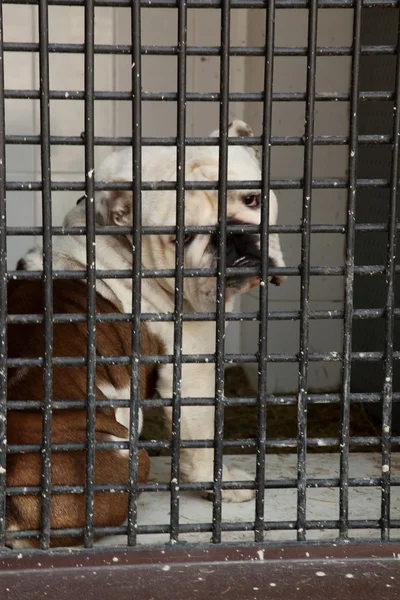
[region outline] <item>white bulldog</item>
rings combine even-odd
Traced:
[[[97,225],[132,225],[132,202],[136,201],[131,192],[100,191],[95,194]],[[103,236],[96,236],[96,269],[128,269],[132,267],[132,235]],[[142,226],[176,225],[176,191],[154,191],[142,191]],[[229,224],[260,224],[261,189],[227,190],[227,219]],[[186,147],[185,181],[218,181],[219,148],[216,141],[216,146]],[[165,313],[174,312],[175,278],[147,278],[142,280],[141,310],[145,313]],[[144,147],[142,151],[142,181],[176,181],[176,148]],[[183,279],[184,312],[207,312],[216,310],[216,277],[191,277]],[[182,364],[181,396],[185,398],[198,397],[215,398],[215,364]],[[144,269],[175,269],[175,235],[142,235],[142,265]],[[218,220],[218,191],[194,191],[185,192],[185,225],[216,225]],[[181,408],[181,440],[209,440],[214,438],[214,406],[187,406]],[[215,268],[217,263],[217,236],[213,234],[186,234],[184,268]],[[181,480],[188,482],[213,482],[213,449],[180,449]],[[237,233],[227,236],[226,267],[258,266],[260,262],[259,235]],[[215,350],[216,324],[210,321],[196,322],[185,321],[183,325],[182,354],[213,354]],[[228,146],[228,180],[261,180],[262,176],[256,150],[249,146]],[[67,236],[56,239],[53,249],[54,269],[83,269],[86,264],[86,241],[84,236]],[[132,149],[109,154],[96,173],[96,181],[132,181]],[[97,292],[112,302],[119,304],[124,312],[130,313],[132,305],[132,279],[97,280]],[[226,311],[232,310],[235,295],[247,291],[259,283],[259,277],[234,276],[226,278]],[[155,392],[162,398],[172,398],[173,384],[173,364],[159,365]],[[149,330],[162,341],[166,354],[173,354],[173,322],[147,322]],[[285,266],[277,234],[270,234],[269,239],[269,265],[280,267]],[[64,224],[68,226],[85,225],[85,203],[81,202],[67,214]],[[252,499],[254,490],[222,490],[222,501],[240,502]],[[249,126],[241,121],[233,121],[229,127],[229,137],[249,137],[253,135]],[[223,467],[223,481],[249,480],[249,475],[239,470],[229,470]],[[32,251],[25,256],[25,269],[40,269],[41,255]],[[270,191],[270,224],[276,224],[278,209],[276,195]],[[129,385],[124,392],[108,389],[101,390],[106,397],[130,398]],[[129,423],[129,409],[117,409],[116,419],[126,427]],[[172,408],[165,408],[166,422],[171,430]],[[279,285],[284,278],[275,276],[271,281]]]

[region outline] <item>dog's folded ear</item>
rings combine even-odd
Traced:
[[[109,215],[111,223],[116,225],[123,226],[132,224],[132,193],[125,191],[110,191],[107,197],[109,209]]]
[[[112,191],[102,191],[96,193],[95,202],[95,219],[96,225],[104,226],[105,225],[115,225],[124,226],[132,224],[132,191],[110,190]],[[67,214],[64,219],[63,226],[86,226],[86,220],[85,214],[86,210],[85,195],[83,196]],[[110,183],[120,183],[126,181],[122,179],[114,179],[107,182]]]
[[[104,192],[103,201],[105,201],[108,207],[108,220],[110,225],[126,226],[132,224],[132,191],[112,190],[110,191]],[[114,179],[113,181],[117,183],[123,181]]]
[[[228,137],[254,137],[253,131],[249,125],[245,122],[241,120],[234,120],[229,124],[228,129]]]
[[[245,122],[241,120],[234,120],[228,124],[228,137],[254,137],[253,131],[249,125]],[[217,129],[211,132],[209,137],[219,137],[219,129]]]
[[[250,126],[245,122],[241,120],[233,120],[228,127],[228,137],[237,137],[250,138],[255,136]],[[252,145],[243,147],[258,161],[260,160],[260,156],[258,148]],[[210,135],[210,137],[219,137],[219,129],[213,131]]]

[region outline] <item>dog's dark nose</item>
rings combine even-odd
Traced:
[[[226,260],[227,267],[256,267],[260,265],[261,253],[257,242],[258,240],[257,236],[243,233],[239,233],[237,234],[232,234],[227,236],[227,262]],[[270,280],[272,284],[279,286],[281,282],[281,277],[272,276]],[[275,267],[277,266],[274,260],[269,256],[269,267]]]
[[[227,246],[226,261],[227,267],[243,267],[258,266],[260,261],[260,251],[257,244],[257,237],[254,235],[243,233],[236,233],[227,236],[227,241],[226,248]]]

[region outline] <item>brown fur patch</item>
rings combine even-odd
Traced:
[[[10,358],[35,358],[43,356],[44,344],[43,324],[9,324],[8,329],[8,350]],[[44,293],[42,281],[10,281],[8,293],[9,314],[43,314]],[[51,469],[51,481],[53,485],[85,485],[86,452],[82,451],[52,452]],[[96,354],[104,356],[130,356],[132,332],[130,323],[97,323]],[[50,501],[51,515],[51,528],[83,527],[85,520],[85,496],[78,494],[53,494]],[[40,528],[41,501],[38,495],[14,496],[7,497],[6,528],[31,530]],[[43,368],[8,368],[8,400],[43,400]],[[8,444],[42,444],[42,411],[10,411],[8,413]],[[85,356],[87,351],[87,327],[84,323],[53,324],[53,357]],[[7,454],[7,486],[41,485],[42,454],[29,452],[25,454]],[[74,410],[53,410],[51,442],[86,442],[86,410]],[[53,368],[53,400],[85,400],[87,367],[57,367]],[[87,303],[86,285],[78,281],[57,281],[53,281],[53,309],[55,313],[86,313]],[[97,450],[95,461],[95,483],[128,484],[128,458],[116,450]],[[128,493],[95,493],[94,526],[119,525],[127,518]],[[110,435],[128,439],[128,430],[115,420],[114,409],[100,408],[96,410],[96,441],[109,441]],[[110,383],[117,389],[126,388],[130,383],[130,365],[97,365],[96,370],[96,383]],[[158,368],[154,365],[142,365],[140,371],[140,397],[145,398],[154,394]],[[145,354],[162,354],[164,350],[162,342],[143,325],[140,332],[141,351]],[[150,463],[147,453],[143,449],[139,453],[138,477],[141,482],[147,481]],[[97,295],[96,313],[119,312],[112,303]],[[52,540],[52,546],[81,543],[80,538]],[[105,398],[97,386],[96,398]]]

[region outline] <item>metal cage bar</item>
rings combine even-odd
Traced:
[[[182,386],[182,352],[183,330],[183,302],[184,280],[183,273],[184,263],[185,227],[185,157],[186,113],[186,54],[187,32],[187,7],[186,0],[180,0],[178,7],[178,46],[177,79],[178,101],[177,112],[176,201],[176,215],[175,264],[174,333],[173,349],[174,357],[173,373],[171,449],[171,506],[170,521],[171,525],[170,538],[171,542],[177,542],[179,534],[179,497],[180,475],[180,441],[181,433],[180,429]]]
[[[339,526],[339,520],[326,520],[323,524],[319,521],[308,520],[307,525],[307,531],[314,532],[325,530],[328,531],[337,530]],[[179,534],[198,533],[205,533],[212,532],[212,525],[209,523],[199,523],[197,524],[181,524],[179,527]],[[254,528],[254,522],[238,521],[234,523],[222,523],[222,532],[229,532],[236,531],[239,532],[251,532]],[[138,535],[164,534],[168,534],[170,529],[169,525],[161,524],[155,524],[153,525],[142,525],[138,526]],[[349,520],[349,526],[354,530],[362,530],[367,528],[374,531],[380,529],[380,520],[358,519],[360,520]],[[276,532],[287,530],[293,530],[296,526],[295,520],[286,520],[284,521],[271,521],[267,523],[268,530]],[[101,537],[126,534],[126,527],[122,526],[118,527],[113,527],[99,527],[94,529],[95,535]],[[53,531],[54,538],[67,537],[81,537],[82,533],[82,528],[65,528]],[[18,532],[10,532],[10,539],[39,539],[39,531],[35,530],[22,530]],[[369,538],[361,538],[357,538],[357,542],[367,547],[371,547]],[[400,527],[400,519],[392,522],[391,526],[397,531]],[[309,549],[316,545],[316,542],[310,542],[306,545]],[[372,547],[379,548],[383,547],[377,545]],[[304,546],[300,546],[305,553]],[[191,550],[190,545],[187,550]]]
[[[344,315],[344,311],[337,309],[331,311],[323,309],[310,311],[310,320],[338,320],[342,319]],[[354,309],[353,316],[355,320],[366,320],[381,319],[384,315],[384,309]],[[252,312],[234,313],[226,312],[225,316],[225,320],[229,322],[246,321],[257,321],[260,315],[258,311],[250,311]],[[268,311],[268,320],[277,321],[298,320],[300,315],[300,311],[294,310],[288,311]],[[101,323],[110,322],[129,322],[131,318],[130,313],[109,313],[105,314],[96,314],[96,321]],[[43,322],[43,316],[39,314],[21,315],[8,315],[7,320],[8,323],[19,323],[23,324],[32,323],[37,324]],[[166,322],[173,321],[174,317],[172,313],[158,313],[156,317],[153,313],[141,313],[141,321],[146,322]],[[188,322],[199,321],[209,321],[215,319],[215,312],[196,313],[188,312],[183,315],[183,320]],[[81,315],[72,313],[68,315],[61,313],[54,313],[53,318],[53,323],[80,322],[84,322],[86,318]],[[400,318],[400,309],[393,309],[393,315],[395,319]]]
[[[309,404],[339,404],[342,399],[342,395],[338,393],[316,394],[309,393]],[[375,403],[383,399],[383,393],[354,393],[349,396],[350,403],[354,405],[362,403]],[[267,403],[272,406],[291,406],[297,404],[297,396],[291,395],[280,396],[272,395],[267,395],[266,398]],[[239,397],[225,398],[225,406],[257,406],[257,399],[253,396],[237,396]],[[28,410],[37,409],[41,407],[40,401],[32,400],[21,401],[17,400],[10,400],[8,406],[13,410]],[[150,408],[171,406],[172,402],[171,398],[147,398],[139,401],[139,407]],[[85,405],[85,400],[65,400],[53,401],[53,408],[58,410],[83,408]],[[96,404],[99,408],[111,407],[116,408],[129,408],[130,404],[126,399],[116,399],[110,399],[98,400]],[[194,398],[182,398],[181,401],[182,406],[212,406],[214,402],[213,398],[192,397]],[[393,404],[400,402],[400,393],[393,393]],[[283,440],[279,440],[276,445],[278,447]],[[164,446],[164,442],[160,442],[160,448]],[[395,437],[393,437],[392,442],[396,443]],[[308,439],[308,444],[313,443]],[[14,448],[10,444],[9,448]],[[241,442],[236,444],[240,446]],[[145,442],[148,443],[153,444],[153,442]]]
[[[317,352],[309,353],[308,361],[319,362],[341,362],[343,359],[343,355],[335,351],[330,352]],[[225,362],[228,364],[243,363],[252,363],[257,362],[257,357],[255,353],[239,353],[231,354],[225,353]],[[384,356],[384,352],[355,352],[351,354],[351,361],[357,360],[361,362],[380,362]],[[86,357],[53,357],[53,365],[60,366],[83,366],[88,364]],[[182,363],[187,364],[197,363],[202,364],[213,362],[215,358],[214,354],[182,354]],[[173,363],[173,355],[141,355],[140,363],[145,364],[169,364]],[[13,367],[21,366],[32,367],[43,367],[43,358],[37,358],[29,359],[21,358],[8,359],[8,366]],[[299,358],[298,354],[290,353],[270,353],[267,358],[269,362],[288,363],[297,363]],[[130,357],[122,356],[102,356],[97,358],[96,363],[99,365],[130,364]],[[400,351],[393,351],[393,360],[400,360]]]
[[[94,141],[95,146],[108,146],[112,147],[129,146],[132,144],[132,138],[121,136],[115,137],[99,136],[95,136]],[[323,145],[347,145],[349,142],[349,136],[343,135],[314,135],[314,146]],[[6,143],[12,145],[36,145],[40,144],[40,136],[34,135],[24,135],[10,134],[6,136]],[[304,146],[304,136],[271,136],[270,140],[271,146]],[[358,144],[371,144],[384,145],[392,143],[391,136],[384,134],[360,134],[358,137]],[[61,145],[84,146],[84,141],[81,136],[54,135],[50,137],[50,145]],[[141,142],[142,146],[176,146],[176,137],[169,137],[142,137]],[[187,146],[211,146],[213,141],[210,138],[200,137],[187,137],[185,141]],[[247,141],[245,145],[259,145],[263,142],[261,136],[255,136]],[[232,138],[230,140],[230,145],[243,145],[242,138]]]
[[[96,310],[96,254],[94,229],[95,225],[94,153],[94,52],[94,19],[95,15],[94,0],[88,0],[85,4],[85,165],[86,223],[87,233],[86,237],[87,279],[87,395],[87,430],[85,500],[85,521],[84,542],[85,548],[93,547],[94,535],[93,531],[94,521],[94,493],[93,486],[94,482],[95,452],[96,388],[96,322],[95,318]]]
[[[233,92],[228,94],[229,102],[263,102],[263,92]],[[360,100],[367,102],[386,101],[392,101],[394,97],[393,91],[366,91],[360,93]],[[67,98],[71,101],[85,100],[85,91],[67,90],[50,91],[50,100],[63,100]],[[102,101],[116,100],[121,101],[131,101],[130,93],[121,91],[113,92],[96,90],[94,94],[95,100]],[[315,94],[315,101],[322,102],[334,101],[339,102],[348,102],[352,99],[349,92],[325,92]],[[150,102],[164,101],[169,102],[177,102],[177,96],[176,92],[142,92],[142,100]],[[187,102],[222,102],[220,92],[209,92],[205,93],[187,92]],[[305,92],[274,92],[272,98],[274,102],[299,102],[308,100]],[[39,92],[35,90],[21,90],[5,89],[4,94],[6,99],[39,99]]]
[[[306,486],[307,472],[306,468],[307,448],[307,404],[308,382],[309,344],[309,298],[310,276],[310,232],[313,158],[314,113],[315,105],[316,56],[318,4],[316,0],[311,0],[309,5],[308,34],[307,83],[305,127],[304,177],[301,245],[301,298],[299,366],[298,385],[298,491],[297,518],[297,541],[304,541],[306,537]]]
[[[6,438],[7,394],[7,286],[8,281],[7,274],[7,245],[6,198],[5,183],[6,179],[5,120],[5,105],[4,96],[0,93],[0,547],[4,547],[6,534],[6,525],[5,521],[6,511],[6,498],[5,494],[6,482],[6,457],[7,453]],[[3,8],[0,4],[0,87],[4,90],[4,31]]]
[[[355,448],[380,447],[381,439],[377,436],[355,436],[350,438],[350,444]],[[308,448],[340,448],[340,437],[322,438],[309,438]],[[267,448],[273,449],[296,448],[296,438],[286,438],[276,439],[272,438],[265,441]],[[256,448],[257,444],[254,439],[243,439],[239,440],[223,440],[223,447],[228,449],[251,448]],[[18,454],[28,452],[39,452],[41,448],[39,444],[10,444],[7,450],[8,454]],[[156,441],[140,441],[137,447],[149,450],[164,450],[172,448],[169,441]],[[67,443],[52,443],[52,450],[59,452],[83,450],[85,447],[83,443]],[[182,442],[181,448],[213,448],[213,443],[209,440],[188,440]],[[129,442],[97,442],[96,449],[127,449]],[[142,484],[138,490],[164,491],[170,489],[170,484],[156,483],[154,484]],[[364,486],[370,486],[374,487],[379,484],[380,478],[376,477],[366,478],[352,478],[352,485],[356,486],[355,481],[362,481]],[[236,483],[227,482],[222,484],[222,489],[243,489],[247,487],[247,483],[240,482]],[[320,478],[319,481],[323,487],[335,487],[339,478]],[[7,488],[7,494],[17,489],[27,491],[40,489],[34,486],[13,486]],[[197,483],[191,484],[181,483],[183,491],[200,489],[203,484]],[[127,490],[127,485],[122,485],[115,486],[99,486],[95,489],[105,489]],[[397,448],[400,444],[400,436],[393,436],[391,440],[392,446]],[[77,486],[52,486],[52,489],[64,488],[71,489]],[[287,486],[280,480],[275,487],[282,488]],[[394,486],[398,485],[399,478],[394,477],[392,481]],[[250,482],[248,488],[255,489],[254,484]],[[206,490],[211,489],[211,484],[207,484]],[[307,487],[319,487],[312,485]]]
[[[256,477],[257,489],[256,495],[255,534],[255,542],[264,542],[264,512],[265,490],[264,485],[265,471],[267,404],[267,373],[268,365],[267,361],[268,313],[269,222],[270,169],[271,157],[272,104],[273,74],[273,51],[275,40],[275,0],[270,0],[266,10],[266,30],[265,37],[266,41],[265,56],[263,117],[262,172],[263,179],[261,209],[261,223],[260,246],[261,251],[259,313],[260,313],[258,354],[259,366],[258,389],[258,423],[257,428],[258,432]]]
[[[32,227],[16,226],[17,227],[7,227],[7,236],[16,236],[39,235],[43,234],[43,228],[34,226]],[[346,229],[345,225],[317,224],[310,227],[311,233],[339,233],[344,234]],[[86,235],[86,227],[75,226],[67,227],[62,227],[58,226],[53,228],[52,232],[54,236],[76,235]],[[121,226],[99,226],[95,228],[95,233],[100,235],[115,235],[116,233],[125,234],[129,233],[129,228]],[[355,225],[355,230],[365,232],[387,232],[388,228],[386,224],[368,223],[360,223]],[[260,227],[255,225],[245,225],[241,226],[232,224],[227,226],[227,234],[231,234],[236,232],[247,233],[260,233]],[[296,225],[270,225],[270,232],[284,234],[301,232],[301,227]],[[169,226],[147,226],[142,228],[143,233],[148,234],[169,234],[174,233],[174,228]],[[191,226],[189,225],[184,228],[187,233],[215,233],[217,230],[216,226]],[[399,231],[399,224],[395,228]]]
[[[43,435],[42,464],[41,533],[40,545],[44,550],[50,547],[50,498],[51,476],[51,436],[52,414],[52,393],[53,389],[52,372],[52,347],[53,327],[52,323],[53,305],[52,249],[51,175],[50,148],[49,140],[50,132],[49,71],[48,38],[49,27],[48,22],[48,7],[46,0],[39,0],[39,34],[40,56],[40,109],[41,131],[41,165],[42,199],[43,247],[43,277],[44,295],[43,318],[44,349],[43,358]]]
[[[340,496],[340,536],[346,540],[348,533],[348,489],[349,467],[350,406],[349,399],[351,380],[352,325],[353,313],[354,256],[355,244],[355,220],[356,198],[357,162],[358,154],[357,140],[358,126],[359,86],[361,19],[362,2],[357,1],[353,19],[353,36],[354,42],[352,68],[352,98],[350,109],[349,178],[349,188],[347,202],[347,234],[346,238],[345,285],[344,318],[342,378],[343,394],[341,417],[341,428],[340,471],[341,475]]]
[[[223,449],[222,445],[224,428],[224,385],[225,351],[225,297],[226,283],[225,279],[226,269],[226,239],[225,234],[227,222],[227,188],[226,184],[228,173],[228,132],[229,110],[229,56],[227,50],[230,44],[230,0],[222,0],[221,7],[221,33],[220,90],[219,133],[219,165],[218,178],[219,182],[218,195],[218,238],[216,308],[216,341],[215,364],[215,417],[214,440],[214,465],[213,528],[212,541],[218,544],[221,540],[222,499],[221,486],[223,475]]]
[[[129,55],[133,52],[131,45],[123,44],[95,44],[93,53],[104,55]],[[141,54],[145,56],[169,56],[178,54],[178,46],[141,45]],[[341,46],[316,46],[316,56],[352,56],[352,46]],[[83,44],[71,43],[50,43],[49,52],[53,54],[81,54],[84,48]],[[377,55],[384,56],[396,54],[396,45],[370,45],[363,44],[360,50],[361,55]],[[229,56],[259,56],[264,57],[266,49],[262,46],[231,46],[229,50]],[[32,42],[4,42],[4,52],[25,52],[34,53],[39,52],[39,44]],[[275,46],[273,50],[273,56],[307,56],[307,46],[293,46],[283,47]],[[219,56],[220,52],[219,46],[188,46],[186,51],[188,56]]]
[[[347,189],[347,179],[341,178],[324,179],[312,180],[311,185],[312,189]],[[302,189],[302,179],[285,179],[283,180],[271,179],[271,187],[275,190],[284,190]],[[6,185],[6,191],[41,191],[41,184],[37,182],[21,181],[16,182],[8,182]],[[356,183],[357,188],[390,188],[390,180],[381,178],[370,178],[368,179],[358,179]],[[52,181],[52,191],[85,191],[84,183],[80,182],[60,182]],[[171,182],[145,181],[142,185],[142,191],[159,190],[175,190],[175,183]],[[258,189],[262,188],[259,180],[247,181],[230,181],[226,184],[228,190],[233,189],[237,190],[253,188]],[[218,188],[218,182],[199,182],[185,181],[185,190],[212,190]],[[129,190],[129,184],[123,182],[119,183],[106,184],[100,183],[95,184],[95,190]],[[394,99],[391,97],[387,97],[387,102]]]
[[[230,8],[235,9],[258,8],[265,8],[264,0],[232,0]],[[140,0],[141,7],[147,8],[176,8],[176,0]],[[343,8],[350,9],[354,7],[354,0],[320,0],[320,8]],[[219,0],[188,0],[188,8],[208,8],[219,9],[221,5]],[[297,8],[308,8],[307,0],[277,0],[276,8],[284,9]],[[367,8],[373,7],[392,8],[397,8],[396,0],[364,0],[364,6]],[[130,7],[130,0],[96,0],[95,6],[110,7]],[[84,0],[49,0],[49,5],[68,6],[84,6]],[[5,0],[4,4],[35,4],[35,0]]]
[[[129,445],[129,493],[128,516],[128,545],[135,545],[137,541],[137,505],[138,453],[139,425],[140,373],[140,326],[141,304],[141,248],[142,198],[141,194],[142,180],[142,159],[140,142],[142,121],[140,96],[142,87],[140,46],[141,42],[141,5],[133,0],[131,5],[132,69],[132,142],[132,219],[133,223],[132,232],[133,260],[132,287],[132,343],[130,404]]]
[[[343,318],[344,312],[338,309],[330,311],[325,309],[310,311],[310,319],[315,320],[339,320]],[[369,320],[380,319],[384,314],[384,309],[355,309],[354,314],[354,320]],[[289,311],[268,311],[268,320],[276,321],[299,320],[300,311],[295,310]],[[41,323],[43,320],[43,316],[38,314],[30,315],[9,315],[7,319],[7,323],[19,323],[23,324],[32,323]],[[257,321],[260,313],[253,311],[240,313],[226,313],[226,321],[231,322],[244,321]],[[97,315],[96,322],[129,322],[131,317],[129,313],[108,313],[104,315]],[[156,318],[153,313],[141,313],[141,321],[146,322],[152,322],[156,320],[159,322],[166,322],[173,321],[173,315],[170,313],[159,313]],[[215,319],[215,313],[211,312],[201,313],[188,313],[183,316],[183,320],[188,322],[199,321],[208,321]],[[84,318],[79,314],[72,314],[67,317],[64,313],[54,313],[54,323],[79,322],[83,322]],[[394,319],[400,318],[400,310],[395,308],[394,313]]]
[[[133,271],[125,269],[105,269],[101,270],[96,270],[96,278],[121,279],[131,277]],[[312,276],[342,276],[344,273],[344,267],[332,267],[316,266],[310,267],[309,274]],[[42,271],[19,271],[9,270],[7,274],[8,279],[19,280],[30,280],[41,279]],[[73,280],[85,278],[85,270],[57,270],[53,269],[53,279],[68,279]],[[385,265],[366,265],[364,266],[355,266],[354,273],[361,275],[375,275],[385,273]],[[143,269],[142,274],[142,278],[152,278],[173,277],[176,269],[162,269],[158,270],[148,269]],[[184,269],[184,277],[208,277],[216,276],[216,269],[210,268],[206,268],[198,269],[194,268],[192,269]],[[298,276],[300,273],[300,268],[296,267],[271,267],[269,271],[270,275]],[[229,267],[225,270],[227,275],[259,275],[258,270],[254,267]],[[395,270],[396,274],[400,272],[400,266],[397,264]]]
[[[28,227],[20,226],[13,227],[7,227],[7,236],[43,235],[43,228],[39,226]],[[310,227],[310,233],[339,233],[344,234],[346,229],[345,225],[317,224]],[[86,227],[72,226],[70,227],[54,227],[52,232],[54,236],[77,235],[86,235]],[[366,223],[360,223],[355,225],[355,230],[365,232],[387,232],[388,228],[386,224]],[[121,226],[118,231],[117,226],[100,226],[95,228],[95,233],[100,235],[115,235],[116,233],[125,234],[129,233],[129,228]],[[251,225],[227,225],[227,234],[237,232],[260,233],[259,226]],[[301,232],[301,227],[296,225],[270,225],[270,232],[284,234]],[[143,233],[148,234],[170,234],[175,232],[174,228],[169,226],[147,226],[142,228]],[[217,231],[216,226],[191,226],[189,225],[184,228],[187,233],[213,233]],[[399,224],[395,227],[399,231]]]
[[[296,489],[298,480],[294,479],[265,480],[265,490],[288,489]],[[310,478],[307,482],[307,489],[315,489],[323,487],[330,488],[338,487],[340,478]],[[381,477],[350,478],[351,486],[355,488],[373,488],[380,485]],[[7,496],[26,494],[32,494],[37,495],[40,491],[40,486],[10,486],[7,490]],[[150,482],[137,487],[140,492],[170,492],[170,483],[162,483]],[[84,494],[84,487],[79,485],[55,485],[51,488],[53,494],[63,494],[67,493]],[[128,492],[128,485],[118,484],[95,484],[94,490],[100,492],[109,492],[113,489],[115,493]],[[195,491],[212,490],[212,483],[206,485],[202,482],[180,484],[183,491]],[[226,490],[239,489],[255,489],[255,484],[247,482],[223,482],[222,489]],[[362,519],[363,523],[379,523],[378,527],[381,529],[381,519]],[[62,444],[54,445],[56,451],[69,451]],[[392,479],[392,486],[397,488],[400,484],[400,477]],[[82,450],[82,444],[72,445],[72,450]],[[34,447],[28,446],[23,451],[37,451],[38,446]],[[319,520],[319,528],[323,530],[326,520]],[[374,445],[379,444],[380,437],[372,439]],[[210,444],[199,444],[195,447],[210,447]],[[230,522],[227,526],[234,530],[235,524]],[[110,449],[108,445],[103,444],[98,448]],[[182,447],[194,448],[193,444],[186,446],[186,442]],[[164,525],[168,533],[170,525],[169,523]],[[394,527],[399,527],[395,524],[400,521],[393,519]],[[399,437],[394,440],[399,446]],[[292,447],[297,446],[293,438]],[[256,447],[253,439],[252,447]],[[337,518],[334,523],[340,523]],[[282,445],[276,447],[290,447]],[[349,524],[349,529],[354,527]],[[126,525],[123,532],[127,531]],[[285,530],[285,525],[280,528]],[[254,521],[252,521],[253,528],[254,530]],[[13,533],[14,537],[19,534]],[[357,521],[355,518],[352,522]]]

